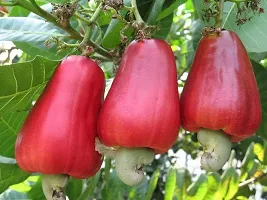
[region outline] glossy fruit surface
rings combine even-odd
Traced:
[[[261,109],[259,93],[251,63],[248,56],[245,48],[241,41],[235,33],[230,31],[223,31],[219,34],[204,36],[200,41],[191,70],[190,71],[182,93],[180,102],[181,114],[181,125],[187,130],[193,132],[197,132],[202,128],[217,130],[221,129],[230,136],[233,142],[239,141],[248,137],[256,132],[260,125],[261,119]]]
[[[174,144],[180,127],[179,106],[179,101],[175,60],[172,50],[166,42],[156,39],[145,39],[138,41],[133,41],[127,48],[123,55],[117,74],[101,110],[98,126],[100,140],[107,146],[138,147],[146,147],[154,149],[157,153],[162,153],[166,151]]]
[[[19,165],[23,170],[30,172],[40,172],[46,174],[66,174],[78,178],[86,178],[95,174],[98,170],[102,162],[101,157],[95,150],[95,142],[97,122],[98,115],[103,101],[103,97],[105,81],[103,72],[96,63],[86,57],[80,56],[69,56],[60,63],[46,87],[27,117],[19,133],[16,143],[16,158]]]

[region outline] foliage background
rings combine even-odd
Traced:
[[[81,180],[71,179],[67,189],[68,199],[102,199],[107,200],[116,199],[167,199],[203,200],[222,199],[267,199],[267,103],[267,52],[267,12],[262,14],[254,13],[253,18],[242,26],[236,26],[236,15],[237,9],[235,4],[226,2],[224,12],[224,28],[236,31],[246,47],[252,62],[260,93],[263,111],[263,119],[261,127],[256,135],[237,144],[234,144],[230,159],[223,169],[215,173],[208,173],[200,169],[199,159],[201,154],[201,148],[194,133],[187,133],[181,129],[176,143],[168,153],[158,156],[151,166],[146,167],[147,176],[141,185],[134,187],[128,187],[119,180],[114,171],[114,163],[110,159],[106,159],[100,171],[93,177],[87,180]],[[37,99],[52,74],[60,59],[70,54],[79,54],[78,49],[69,48],[58,52],[54,44],[45,45],[46,41],[52,37],[63,37],[67,35],[65,31],[54,25],[46,22],[43,18],[18,6],[8,7],[9,14],[0,18],[0,41],[13,41],[15,46],[0,44],[0,62],[9,66],[0,66],[0,194],[0,199],[44,199],[41,187],[41,177],[37,174],[29,174],[20,170],[14,159],[14,145],[18,131],[32,105],[33,101]],[[204,5],[202,0],[138,0],[138,9],[146,22],[157,25],[161,28],[154,33],[154,37],[167,40],[173,49],[176,59],[179,81],[179,91],[181,92],[193,59],[196,48],[201,36],[201,29],[207,24],[202,19]],[[91,38],[95,43],[107,49],[112,50],[122,46],[120,32],[125,26],[123,21],[112,18],[113,11],[108,10],[102,12],[97,22],[100,28],[94,28]],[[107,79],[108,87],[114,76],[114,70],[117,66],[118,60],[114,62],[104,60],[101,64]],[[51,3],[64,3],[60,0],[47,1],[43,0],[35,1],[49,12],[52,8]],[[84,26],[81,21],[73,17],[70,24],[77,30],[81,30]],[[134,32],[132,28],[127,28],[125,34],[129,40],[133,39]],[[94,9],[96,4],[93,0],[87,5],[85,0],[82,0],[78,3]],[[262,0],[260,5],[267,11],[267,0]],[[119,14],[127,20],[127,13],[124,9]],[[125,0],[124,4],[130,7],[130,0]],[[67,42],[76,43],[75,39]]]

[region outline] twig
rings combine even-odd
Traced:
[[[255,182],[258,181],[258,180],[263,178],[267,176],[267,173],[263,173],[258,176],[254,177],[253,177],[240,183],[239,186],[239,187],[243,187],[250,184]]]

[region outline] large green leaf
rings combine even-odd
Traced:
[[[4,114],[8,112],[15,112],[27,110],[32,106],[32,102],[33,98],[41,92],[49,79],[52,75],[54,70],[58,63],[58,61],[51,61],[39,56],[32,61],[23,63],[19,63],[6,66],[0,68],[0,78],[1,82],[0,95],[0,118]]]
[[[4,191],[11,185],[19,183],[27,178],[30,174],[27,173],[21,170],[16,163],[16,162],[14,159],[2,157],[0,155],[0,193],[2,193]]]
[[[48,38],[60,36],[66,36],[66,32],[60,29],[56,26],[43,20],[33,18],[25,17],[9,17],[7,18],[0,18],[0,41],[5,41],[26,42],[32,42],[34,43],[38,41],[46,41]]]
[[[236,24],[237,6],[238,5],[228,2],[227,1],[224,5],[224,23],[223,28],[236,32],[244,44],[248,52],[266,52],[267,50],[267,34],[266,36],[267,28],[267,23],[266,25],[267,17],[267,12],[265,12],[261,14],[255,13],[257,12],[248,14],[248,16],[252,15],[253,17],[243,25],[239,26]],[[197,11],[201,19],[202,15],[203,16],[204,0],[194,0],[194,4]],[[267,10],[267,1],[261,1],[261,5],[260,6],[265,10]],[[212,20],[211,19],[211,23],[207,23],[212,25]]]
[[[266,25],[267,17],[267,12],[265,12],[261,14],[256,13],[252,14],[253,17],[249,21],[244,24],[240,26],[237,26],[236,21],[237,8],[236,4],[232,4],[232,5],[225,20],[225,24],[224,28],[231,30],[232,30],[237,33],[243,42],[248,52],[266,52],[267,50],[267,34],[266,36],[267,28],[267,23]],[[267,1],[261,1],[261,5],[260,6],[265,10],[267,10]]]
[[[20,127],[28,113],[29,112],[25,112],[21,111],[22,112],[9,112],[5,114],[0,117],[0,141],[2,141],[0,144],[0,155],[3,156],[7,157],[14,158],[15,141],[16,141],[17,134],[20,128]]]
[[[31,108],[33,99],[34,100],[37,98],[50,78],[55,68],[59,61],[50,61],[41,57],[36,57],[33,61],[29,62],[14,64],[8,66],[4,66],[0,68],[0,78],[1,82],[0,93],[0,140],[3,141],[0,145],[0,155],[8,157],[14,157],[14,146],[17,134],[20,128],[20,127],[28,113],[27,111]]]

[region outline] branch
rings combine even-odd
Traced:
[[[15,1],[10,3],[4,2],[0,2],[0,5],[3,6],[14,6],[18,5],[28,10],[29,11],[34,13],[42,17],[46,20],[50,22],[69,33],[71,37],[70,38],[80,41],[84,40],[83,39],[83,38],[79,32],[78,32],[69,25],[67,26],[62,25],[64,24],[59,23],[57,18],[55,16],[44,10],[37,4],[35,0],[17,0]],[[89,44],[93,47],[94,47],[96,52],[106,57],[111,58],[111,55],[106,50],[89,39],[88,40],[88,44]],[[94,17],[93,20],[95,20]]]
[[[258,176],[253,177],[240,183],[239,186],[239,187],[243,187],[255,182],[258,181],[258,180],[263,178],[267,176],[267,173],[263,173]]]
[[[102,55],[108,58],[112,58],[112,57],[108,51],[95,43],[91,40],[90,41],[90,37],[92,29],[92,24],[93,26],[96,22],[96,21],[102,10],[104,1],[101,1],[94,13],[88,22],[88,26],[89,26],[86,31],[85,35],[80,45],[80,46],[83,51],[85,50],[87,45],[92,46],[92,47],[97,49],[98,50],[97,52]]]

